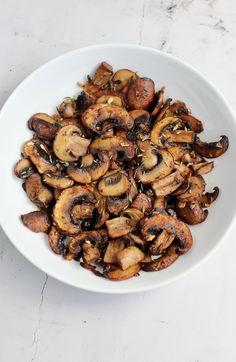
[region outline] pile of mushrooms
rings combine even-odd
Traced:
[[[164,87],[156,92],[153,80],[141,77],[131,70],[121,69],[115,72],[109,64],[102,62],[86,84],[79,84],[83,89],[76,99],[65,98],[54,115],[39,113],[33,115],[28,121],[28,127],[34,133],[32,138],[24,144],[22,157],[15,166],[15,175],[23,180],[23,187],[29,199],[37,206],[38,210],[21,216],[22,221],[31,231],[48,233],[48,242],[54,253],[61,255],[66,259],[75,261],[95,274],[115,281],[127,279],[138,274],[141,269],[145,271],[159,271],[173,264],[179,256],[189,251],[193,242],[191,233],[188,225],[198,224],[206,220],[209,206],[215,201],[219,194],[219,188],[215,187],[211,192],[205,192],[206,185],[203,176],[213,170],[214,164],[213,158],[221,156],[227,149],[229,144],[227,136],[222,136],[218,142],[207,143],[198,138],[203,129],[203,123],[194,117],[183,102],[164,98]]]

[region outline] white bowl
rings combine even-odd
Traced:
[[[194,69],[172,56],[153,49],[131,45],[112,44],[87,47],[63,55],[47,63],[31,74],[19,85],[6,102],[0,114],[1,128],[0,159],[1,159],[0,218],[1,224],[8,237],[19,251],[36,266],[51,276],[70,285],[92,291],[110,293],[127,293],[148,290],[170,282],[187,273],[207,257],[222,243],[229,231],[235,217],[236,207],[236,194],[234,190],[236,183],[235,161],[236,149],[236,122],[232,110],[218,90]],[[207,189],[211,190],[216,185],[220,187],[221,192],[219,197],[209,210],[209,215],[205,223],[190,228],[194,238],[193,247],[186,255],[182,256],[170,267],[162,271],[154,273],[141,272],[139,276],[123,282],[112,282],[102,278],[98,278],[75,262],[69,262],[53,253],[50,249],[45,235],[33,233],[22,224],[19,216],[35,209],[34,205],[28,200],[21,187],[21,182],[13,174],[13,166],[20,156],[21,148],[24,142],[31,137],[31,133],[27,128],[26,122],[31,115],[37,112],[53,113],[56,107],[64,97],[77,95],[79,90],[75,82],[85,80],[87,74],[91,74],[99,63],[104,60],[113,65],[114,69],[129,68],[144,76],[152,78],[155,82],[156,88],[166,86],[166,96],[176,99],[182,99],[192,110],[194,115],[203,121],[205,130],[201,137],[208,141],[218,140],[220,135],[225,134],[229,136],[230,146],[226,154],[215,160],[215,169],[206,177],[207,183]]]

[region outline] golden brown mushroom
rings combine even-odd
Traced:
[[[22,215],[21,214],[21,219],[24,225],[30,229],[32,231],[37,233],[42,232],[47,233],[51,225],[51,221],[48,212],[48,210],[44,209],[39,211],[35,211]]]
[[[112,66],[107,63],[105,61],[101,63],[96,70],[94,75],[92,79],[92,83],[96,86],[101,87],[105,85],[111,78],[113,74],[113,70]]]
[[[54,119],[47,114],[43,113],[37,113],[30,117],[28,121],[28,125],[29,129],[34,130],[37,136],[45,140],[49,140],[49,141],[54,139],[57,132],[58,132],[58,128],[57,124]]]
[[[51,190],[43,184],[40,175],[36,173],[34,173],[26,180],[25,184],[25,188],[27,195],[32,202],[36,205],[41,208],[43,208],[47,206],[52,202],[53,198],[53,194]]]
[[[131,110],[132,109],[138,109],[147,110],[151,105],[154,99],[155,89],[154,81],[149,78],[137,78],[130,81],[127,93],[127,102]]]
[[[86,155],[88,147],[90,143],[90,139],[86,139],[79,128],[73,125],[69,125],[61,128],[58,132],[55,138],[53,145],[53,149],[55,154],[60,160],[65,161],[72,162],[78,160],[79,156]]]
[[[222,135],[220,141],[207,143],[208,142],[202,142],[197,136],[196,138],[194,144],[193,142],[192,148],[199,154],[203,157],[210,158],[215,158],[220,156],[226,152],[228,148],[229,144],[229,142],[228,137],[224,135],[223,137]]]
[[[141,262],[145,255],[140,249],[135,246],[132,246],[125,248],[118,253],[117,256],[117,262],[121,268],[122,270],[126,270],[128,268],[140,262]]]
[[[132,142],[131,142],[124,137],[120,136],[116,136],[112,137],[100,137],[96,139],[91,143],[90,148],[91,153],[94,154],[98,153],[99,151],[104,152],[108,152],[115,160],[118,156],[120,160],[121,159],[131,159],[134,157],[135,153],[135,148]]]
[[[51,171],[47,171],[43,174],[42,179],[43,177],[43,182],[56,189],[64,189],[70,187],[74,185],[74,181],[67,176],[66,176],[59,172],[53,173]]]
[[[121,91],[126,92],[128,88],[129,83],[132,79],[136,79],[137,77],[136,73],[128,69],[121,69],[117,71],[116,71],[112,79],[113,84],[116,91]]]
[[[28,178],[31,175],[35,172],[33,166],[33,165],[30,160],[26,158],[21,158],[16,164],[14,168],[14,172],[17,177],[24,179]]]
[[[122,107],[117,106],[109,104],[96,104],[89,107],[82,115],[82,121],[85,127],[99,134],[103,133],[105,131],[110,128],[115,128],[127,130],[131,129],[133,125],[133,119],[130,117],[128,112]]]
[[[204,210],[202,209],[200,201],[196,200],[184,203],[182,202],[177,202],[176,206],[176,210],[178,218],[191,225],[199,224],[200,223],[206,220],[206,219],[208,215],[208,210]]]
[[[129,181],[127,176],[124,172],[115,170],[113,171],[109,171],[100,181],[98,185],[98,190],[100,194],[107,197],[108,196],[113,196],[111,197],[119,196],[123,194],[128,190],[129,186]]]

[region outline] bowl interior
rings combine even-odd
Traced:
[[[231,110],[217,90],[210,84],[197,72],[185,64],[171,56],[151,49],[128,45],[103,45],[76,50],[59,57],[43,66],[29,76],[13,93],[4,106],[0,115],[2,135],[0,146],[0,151],[2,175],[0,192],[1,198],[0,219],[2,226],[10,239],[20,252],[35,265],[50,275],[66,283],[82,288],[99,292],[122,293],[145,290],[164,284],[180,276],[194,267],[219,245],[232,223],[235,213],[236,205],[233,187],[236,183],[236,176],[234,158],[236,151],[236,145],[233,141],[236,137],[235,120]],[[156,89],[166,86],[166,96],[176,99],[182,99],[192,110],[193,114],[204,122],[204,131],[200,138],[209,141],[216,141],[220,135],[225,134],[229,136],[230,146],[227,153],[215,161],[215,169],[206,178],[207,184],[206,189],[210,190],[217,185],[221,191],[219,198],[210,208],[207,221],[191,228],[194,239],[194,245],[188,254],[180,257],[178,261],[169,268],[157,273],[141,273],[140,277],[117,283],[97,277],[82,268],[75,262],[69,262],[51,252],[48,245],[46,236],[39,234],[34,234],[22,225],[19,216],[35,209],[33,204],[29,202],[21,187],[21,183],[13,174],[13,166],[20,156],[22,144],[32,136],[27,127],[26,122],[33,113],[40,112],[52,113],[56,111],[56,107],[64,97],[77,95],[80,91],[76,84],[77,80],[84,81],[87,74],[92,74],[97,64],[104,60],[113,65],[114,70],[121,68],[129,68],[144,76],[150,77],[155,81]]]

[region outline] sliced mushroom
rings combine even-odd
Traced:
[[[140,249],[135,246],[132,246],[125,248],[118,253],[117,256],[117,262],[121,268],[122,270],[126,270],[128,268],[140,262],[141,262],[145,255]]]
[[[68,246],[69,238],[65,235],[59,232],[55,226],[52,226],[48,235],[48,241],[50,246],[54,253],[58,254],[59,255],[64,255],[66,254],[68,250]]]
[[[111,78],[113,74],[113,70],[112,66],[107,63],[105,61],[101,63],[96,70],[94,75],[92,79],[92,83],[96,86],[101,87],[105,85]]]
[[[154,203],[154,208],[161,209],[165,210],[167,206],[167,202],[166,197],[162,196],[159,196],[155,198]]]
[[[53,194],[51,190],[43,184],[41,178],[39,174],[34,173],[26,180],[25,184],[25,188],[27,195],[32,202],[36,205],[41,208],[43,208],[49,205],[53,199]]]
[[[117,256],[120,251],[124,248],[124,239],[120,238],[116,238],[118,239],[114,239],[110,240],[105,253],[103,260],[105,263],[109,263],[110,264],[117,263]]]
[[[132,141],[136,141],[136,139],[144,140],[148,138],[151,126],[150,120],[150,116],[148,112],[144,110],[134,110],[129,112],[130,115],[134,121],[134,124],[131,130],[129,130],[127,134],[127,138]]]
[[[145,219],[142,225],[142,232],[145,239],[148,240],[151,238],[149,237],[155,235],[161,229],[166,230],[170,234],[174,234],[177,236],[179,244],[179,253],[186,253],[191,247],[193,242],[191,233],[188,227],[185,223],[170,216],[166,214],[160,212],[150,217]]]
[[[171,234],[169,233],[165,230],[163,230],[154,240],[150,246],[149,248],[149,252],[153,255],[158,255],[163,253],[163,251],[169,247],[175,238],[175,234]]]
[[[137,78],[130,81],[127,93],[127,101],[130,108],[131,109],[139,109],[146,110],[150,107],[153,102],[155,93],[155,86],[153,81],[149,78]]]
[[[126,269],[127,270],[121,270],[123,269],[119,268],[118,267],[105,273],[105,277],[111,280],[116,281],[120,281],[125,280],[131,278],[139,273],[141,266],[140,264],[135,264]]]
[[[154,107],[151,107],[151,117],[155,117],[160,110],[163,105],[164,101],[164,92],[165,88],[163,87],[155,94],[154,99]]]
[[[129,181],[127,176],[124,172],[120,171],[110,171],[101,179],[98,185],[98,189],[101,195],[106,196],[119,196],[123,194],[128,190],[129,186]]]
[[[196,141],[192,144],[192,148],[199,154],[203,157],[210,158],[215,158],[220,156],[225,153],[228,148],[229,144],[228,137],[226,136],[221,136],[221,137],[220,141],[207,143],[208,142],[202,142],[197,136],[195,140]]]
[[[152,146],[149,140],[144,140],[146,141],[137,141],[137,144],[141,152],[142,158],[142,164],[145,169],[149,170],[156,166],[158,162],[158,158],[156,150],[156,148]]]
[[[139,193],[133,202],[132,201],[131,208],[135,208],[143,212],[144,213],[150,211],[152,208],[152,202],[150,198],[144,193]]]
[[[179,249],[177,245],[178,244],[172,243],[167,249],[165,254],[164,255],[157,259],[152,261],[151,263],[147,263],[143,264],[142,269],[143,270],[147,272],[151,272],[163,270],[171,265],[178,259],[179,255]]]
[[[136,73],[128,69],[121,69],[117,71],[116,71],[112,79],[115,91],[126,91],[129,83],[131,80],[132,79],[136,79],[137,77]]]
[[[179,128],[185,127],[184,126],[183,121],[172,116],[168,116],[155,123],[155,124],[151,132],[151,142],[158,146],[159,147],[163,148],[164,147],[166,143],[177,142],[183,142],[192,143],[193,141],[194,133],[191,131],[184,131]],[[173,131],[169,131],[170,128]]]
[[[199,175],[203,175],[208,173],[212,171],[214,167],[214,162],[212,161],[210,162],[204,162],[196,164],[191,165],[191,167],[193,170],[195,174]]]
[[[105,93],[98,96],[96,95],[97,96],[96,103],[99,104],[109,104],[121,107],[124,107],[125,105],[122,95],[117,92],[107,91],[101,91],[103,92],[98,92],[98,94],[103,93]]]
[[[130,117],[128,112],[124,108],[109,104],[96,104],[89,107],[82,115],[82,121],[85,127],[99,134],[103,133],[105,131],[110,128],[115,128],[127,130],[131,129],[133,125],[133,119]],[[103,127],[105,123],[106,127]]]
[[[75,99],[76,105],[76,109],[78,114],[81,115],[89,106],[93,104],[95,100],[94,99],[91,95],[83,91],[78,95],[78,96],[76,100]]]
[[[71,178],[77,182],[85,184],[86,183],[90,183],[94,181],[99,179],[101,177],[108,171],[110,163],[110,161],[108,157],[105,153],[99,152],[97,158],[94,158],[94,156],[90,154],[88,154],[82,157],[81,162],[82,163],[72,164],[67,168],[67,173]]]
[[[155,116],[155,121],[157,122],[161,120],[162,120],[163,117],[167,115],[168,110],[172,101],[172,99],[170,98],[168,98],[163,105],[159,110],[157,113],[156,118]]]
[[[33,166],[33,165],[30,160],[26,158],[21,158],[16,164],[14,170],[15,175],[20,178],[25,179],[27,178],[35,172]]]
[[[175,162],[177,162],[184,161],[182,160],[185,154],[188,153],[188,150],[187,150],[185,145],[177,144],[179,145],[169,146],[168,144],[168,150],[171,154]]]
[[[76,204],[71,210],[71,218],[72,220],[75,224],[79,222],[79,220],[81,220],[91,218],[93,217],[93,213],[95,209],[95,207],[93,204],[87,203],[83,203],[82,205],[80,204]]]
[[[74,181],[67,176],[65,176],[61,173],[60,172],[52,173],[51,171],[47,171],[43,174],[42,179],[43,177],[43,182],[57,189],[64,189],[70,187],[74,185]]]
[[[178,200],[183,201],[181,202],[186,202],[194,200],[199,200],[201,197],[204,191],[205,187],[205,183],[203,178],[199,175],[197,176],[193,176],[191,177],[190,186],[187,191],[177,196]]]
[[[54,163],[52,156],[46,144],[36,138],[32,138],[34,139],[30,140],[25,143],[23,151],[26,156],[29,157],[32,162],[36,167],[39,172],[39,173],[43,173],[46,171],[50,171],[55,172],[57,171],[57,167]]]
[[[94,262],[100,258],[100,252],[98,248],[91,244],[86,242],[82,244],[83,256],[83,260],[88,264],[94,263]]]
[[[176,207],[177,216],[182,220],[187,223],[191,225],[199,224],[200,223],[206,220],[208,214],[208,210],[203,210],[201,206],[200,201],[196,200],[195,200],[188,202],[184,203],[184,207],[182,202],[177,202]]]
[[[68,243],[69,250],[72,254],[76,255],[81,252],[81,247],[84,243],[91,244],[97,247],[102,241],[102,235],[97,231],[94,230],[90,231],[84,231],[70,240],[69,245]]]
[[[29,129],[34,130],[36,134],[38,137],[49,141],[54,139],[56,134],[58,130],[58,128],[57,124],[54,119],[47,114],[43,113],[37,113],[30,117],[28,121],[28,125]]]
[[[78,185],[64,190],[61,193],[56,203],[54,208],[53,215],[54,223],[57,225],[58,229],[71,235],[77,234],[82,230],[83,225],[87,226],[86,220],[79,219],[76,224],[74,223],[71,216],[71,212],[73,208],[76,204],[89,203],[93,204],[96,211],[94,211],[92,220],[90,220],[88,226],[92,225],[95,228],[102,226],[108,216],[105,212],[105,201],[102,197],[96,190],[94,187],[87,185],[87,187]]]
[[[165,138],[165,144],[170,143],[186,143],[190,144],[194,142],[195,133],[193,131],[187,130],[179,130],[175,132],[166,131],[164,134]]]
[[[113,238],[119,237],[127,234],[135,230],[137,223],[143,218],[144,214],[140,211],[138,209],[132,208],[127,208],[122,214],[122,216],[109,220],[106,221],[106,226],[110,237]]]
[[[214,187],[213,190],[213,192],[208,192],[202,195],[201,199],[200,200],[202,207],[208,207],[216,200],[219,195],[219,189],[218,187]]]
[[[176,190],[181,186],[184,181],[184,179],[179,171],[175,171],[175,172],[156,181],[152,183],[152,188],[154,191],[156,196],[165,196],[170,194]]]
[[[174,167],[174,163],[173,159],[171,155],[167,150],[163,149],[155,149],[158,159],[158,161],[156,165],[150,169],[147,169],[142,165],[136,169],[136,176],[142,183],[147,184],[145,183],[150,183],[158,179],[166,176],[170,174],[172,171]]]
[[[172,113],[176,113],[174,114],[180,115],[185,114],[183,115],[188,115],[189,111],[184,102],[183,102],[179,100],[176,101],[172,104],[170,105],[169,110]]]
[[[66,118],[75,117],[77,114],[76,107],[76,103],[74,99],[70,98],[65,98],[61,104],[59,105],[58,110],[59,114],[63,117]]]
[[[114,155],[114,159],[116,159],[118,155],[120,159],[131,159],[134,157],[135,153],[135,148],[132,142],[121,136],[115,136],[113,137],[101,137],[96,139],[91,143],[90,148],[91,153],[94,154],[98,153],[98,151],[104,152],[108,152],[109,154]]]
[[[53,149],[55,154],[60,160],[72,162],[77,160],[79,156],[82,156],[86,154],[89,145],[91,141],[87,139],[81,134],[81,130],[77,127],[72,125],[70,125],[61,128],[57,134],[53,144]]]
[[[203,125],[201,121],[191,115],[187,114],[184,114],[182,113],[178,115],[179,118],[185,121],[185,122],[193,132],[198,133],[202,132],[203,130]]]
[[[21,219],[24,225],[30,229],[32,231],[37,233],[42,232],[47,233],[51,225],[51,221],[48,212],[48,210],[44,209],[39,211],[35,211],[22,215],[21,214]]]

